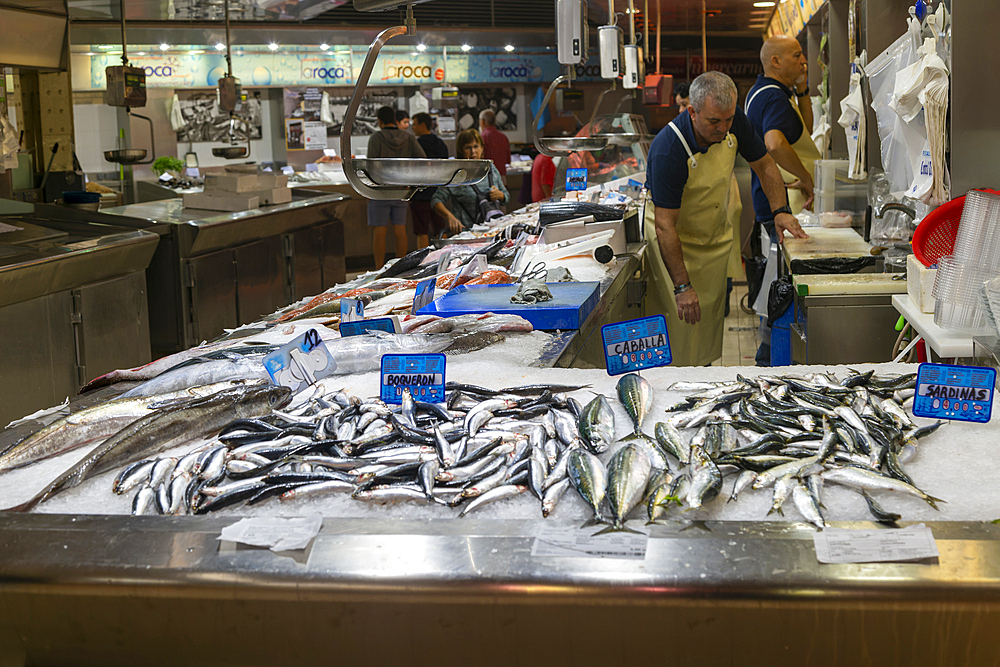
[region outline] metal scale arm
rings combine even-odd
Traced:
[[[564,157],[578,151],[595,151],[604,149],[607,145],[607,139],[588,137],[560,138],[542,138],[537,135],[537,125],[555,90],[561,83],[571,81],[569,75],[560,75],[550,84],[542,103],[534,117],[528,129],[530,139],[540,153],[550,157]],[[568,150],[556,150],[544,144],[556,142],[569,145]]]
[[[363,65],[360,75],[344,117],[343,126],[341,130],[341,153],[345,174],[352,187],[360,194],[370,199],[382,199],[409,200],[418,189],[414,187],[398,188],[374,188],[365,184],[357,174],[352,156],[351,139],[354,121],[379,53],[387,41],[395,36],[414,33],[412,25],[391,27],[379,33],[371,45]]]

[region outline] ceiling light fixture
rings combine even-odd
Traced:
[[[467,52],[471,50],[472,50],[472,46],[468,44],[464,44],[460,47],[463,52]]]
[[[206,53],[205,52],[204,50],[195,49],[193,50],[189,50],[188,54],[195,55]]]
[[[330,45],[325,43],[324,43],[320,45],[320,49],[324,51],[326,51],[330,49]]]
[[[114,45],[100,45],[99,44],[98,49],[103,50],[112,50],[116,48]]]
[[[422,43],[421,43],[416,46],[417,51],[421,51],[422,52],[426,50],[426,45]]]
[[[268,49],[272,51],[276,51],[280,48],[278,44],[276,42],[272,42],[268,44]]]
[[[763,2],[757,2],[753,3],[754,8],[755,7],[771,7],[775,6],[775,2],[771,1],[767,1]]]
[[[216,43],[214,48],[218,51],[224,51],[226,48],[225,44],[221,43]]]
[[[146,54],[146,52],[137,52],[136,55],[139,56],[145,56]]]
[[[159,47],[160,51],[165,51],[169,49],[170,47],[169,45],[165,43],[161,43]]]
[[[504,48],[506,52],[511,52],[515,50],[514,46],[510,44],[506,44]]]

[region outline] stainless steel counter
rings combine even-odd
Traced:
[[[351,199],[343,194],[330,194],[242,212],[219,213],[183,207],[181,199],[160,200],[101,210],[100,217],[160,234],[160,243],[149,269],[149,305],[152,349],[157,356],[182,350],[221,335],[223,331],[252,321],[302,297],[316,294],[345,280],[344,235],[344,212]]]
[[[1000,528],[986,524],[931,523],[941,555],[938,563],[830,565],[816,563],[810,528],[800,524],[722,523],[653,525],[644,561],[537,557],[530,555],[537,522],[478,520],[421,521],[328,519],[308,551],[278,554],[217,541],[229,518],[0,516],[0,650],[11,664],[275,665],[334,657],[337,663],[388,664],[438,664],[458,659],[476,664],[635,664],[653,658],[708,664],[988,664],[1000,658],[994,627],[1000,618]],[[870,524],[839,524],[843,527],[874,527]]]

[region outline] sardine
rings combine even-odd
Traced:
[[[937,503],[946,501],[927,494],[923,491],[909,484],[876,472],[852,467],[845,467],[841,468],[832,468],[820,474],[824,480],[866,491],[881,490],[887,490],[899,492],[922,499],[935,509],[937,509]]]
[[[465,506],[462,510],[459,515],[461,517],[485,505],[496,501],[518,496],[526,491],[527,487],[519,485],[503,485],[495,488],[479,496]]]

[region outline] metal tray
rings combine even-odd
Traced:
[[[601,150],[607,147],[609,142],[607,138],[603,137],[545,137],[536,139],[545,149],[553,151],[596,151]]]
[[[141,161],[146,157],[147,153],[146,149],[119,149],[115,150],[104,151],[104,155],[106,160],[113,163],[128,165],[137,163]]]
[[[213,156],[228,159],[236,159],[246,157],[248,153],[246,146],[229,146],[227,147],[217,147],[212,149]]]
[[[345,169],[349,166],[357,172],[361,172],[377,186],[390,187],[422,187],[467,185],[475,183],[486,177],[489,172],[491,161],[483,159],[479,160],[462,159],[378,158],[354,158],[349,161],[344,159]]]
[[[629,146],[637,142],[645,140],[650,141],[653,137],[650,135],[646,135],[634,133],[602,133],[593,135],[594,138],[605,138],[610,145],[623,146]]]

